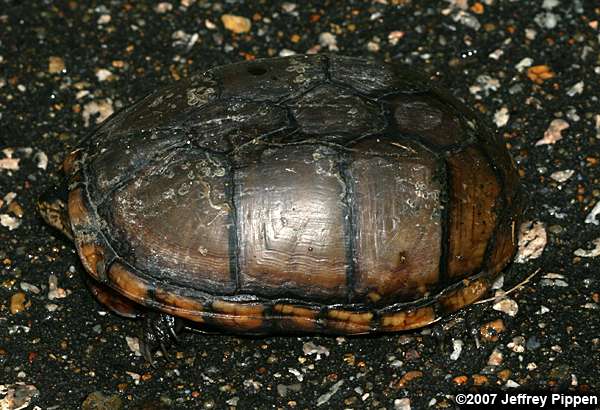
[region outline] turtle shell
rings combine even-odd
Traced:
[[[193,321],[247,333],[300,332],[360,333],[403,330],[423,326],[480,298],[488,290],[496,275],[510,262],[515,250],[515,227],[521,212],[518,177],[502,140],[487,130],[464,105],[420,76],[397,66],[338,56],[313,55],[259,60],[218,67],[158,90],[111,117],[66,158],[63,166],[70,181],[68,212],[79,256],[91,276],[136,303]]]

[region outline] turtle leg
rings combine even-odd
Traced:
[[[168,357],[167,348],[172,342],[178,340],[177,334],[185,327],[182,320],[173,316],[161,312],[148,310],[144,316],[144,323],[141,330],[140,345],[140,350],[145,359],[153,365],[152,354],[155,350],[160,348],[164,355]]]
[[[68,215],[67,206],[68,191],[66,185],[64,184],[51,187],[39,199],[37,203],[37,208],[39,213],[46,223],[60,231],[63,234],[72,241],[74,237]]]
[[[117,315],[127,318],[140,318],[144,316],[144,312],[140,306],[128,299],[109,287],[95,280],[88,275],[83,275],[87,286],[98,302]]]

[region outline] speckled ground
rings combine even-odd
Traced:
[[[28,2],[0,0],[0,383],[33,398],[29,407],[68,409],[97,405],[102,392],[112,408],[316,408],[454,408],[452,395],[480,386],[497,389],[565,390],[599,392],[600,388],[600,204],[600,70],[600,9],[594,1],[545,0],[529,4],[505,0],[453,1],[380,0],[369,2],[260,2],[176,0],[170,3],[112,1]],[[239,338],[233,336],[185,334],[169,360],[159,357],[154,370],[130,349],[126,339],[137,335],[137,325],[108,313],[92,299],[81,279],[83,271],[71,245],[42,223],[34,208],[35,198],[60,176],[56,170],[64,153],[105,116],[156,87],[215,65],[266,56],[325,51],[394,60],[421,68],[497,126],[517,163],[531,200],[526,219],[538,222],[524,262],[512,265],[505,274],[505,291],[540,267],[540,271],[496,311],[491,302],[466,309],[445,323],[443,344],[429,330],[383,337],[353,338],[303,337]],[[544,232],[548,241],[540,257],[534,258],[544,244]],[[222,18],[228,14],[245,19]]]

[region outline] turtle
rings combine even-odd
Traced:
[[[202,328],[249,335],[284,333],[366,334],[404,331],[426,326],[481,298],[513,258],[516,248],[516,228],[523,212],[523,196],[516,167],[504,143],[471,109],[420,73],[402,65],[352,57],[316,54],[245,61],[209,69],[154,91],[108,118],[65,157],[62,167],[66,180],[39,200],[39,210],[45,221],[73,240],[95,297],[112,311],[126,317],[144,318],[142,349],[149,361],[153,350],[177,334],[183,322]]]

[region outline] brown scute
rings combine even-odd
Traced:
[[[487,272],[499,272],[509,263],[517,248],[517,240],[518,224],[516,218],[512,218],[508,222],[504,221],[498,225],[498,228],[495,234],[495,241],[494,246],[489,255],[489,259],[487,262]]]
[[[123,295],[132,300],[143,305],[147,305],[151,300],[149,294],[149,290],[155,288],[147,283],[148,282],[129,270],[130,269],[119,261],[114,261],[110,266],[108,272],[108,276],[111,286],[119,291]]]
[[[347,293],[346,280],[347,258],[344,239],[344,207],[343,200],[345,185],[339,173],[336,152],[329,149],[315,146],[289,146],[265,151],[259,159],[238,170],[235,175],[239,201],[236,205],[238,220],[240,283],[242,292],[268,297],[286,294],[295,297],[326,301],[345,301]]]
[[[344,334],[362,334],[371,332],[373,328],[372,324],[373,314],[372,312],[366,312],[360,313],[337,309],[328,310],[327,312],[326,326],[333,330],[334,332],[338,332]]]
[[[322,55],[299,55],[288,58],[280,58],[270,59],[267,64],[260,60],[227,65],[211,71],[212,75],[221,85],[221,98],[228,98],[233,97],[240,99],[247,99],[255,101],[270,101],[275,102],[285,98],[305,91],[318,82],[325,80],[325,73]]]
[[[62,164],[62,168],[64,173],[68,176],[73,174],[73,173],[77,171],[78,167],[76,163],[76,161],[78,161],[81,154],[81,152],[79,149],[74,151],[67,155]]]
[[[72,226],[77,227],[84,227],[88,226],[92,224],[92,220],[89,211],[86,206],[83,195],[84,190],[80,187],[77,187],[69,192],[68,199],[68,205],[67,207],[70,221]]]
[[[179,295],[171,291],[168,291],[158,288],[154,292],[154,297],[162,306],[162,310],[171,314],[199,323],[204,322],[204,312],[203,304],[198,300],[188,297]]]
[[[153,276],[167,280],[176,285],[197,287],[213,293],[230,294],[236,289],[236,283],[230,271],[230,245],[229,228],[232,206],[227,190],[230,182],[228,162],[218,155],[201,152],[186,152],[177,155],[177,161],[146,168],[134,181],[125,185],[114,194],[112,202],[112,217],[120,233],[119,240],[130,245],[131,252],[121,256],[142,271],[153,272]]]
[[[463,143],[466,141],[466,134],[464,133],[459,120],[450,109],[428,95],[399,95],[392,99],[391,102],[398,131],[405,134],[418,136],[428,145],[442,148],[446,146]]]
[[[487,291],[490,285],[488,281],[484,278],[481,278],[471,282],[467,279],[463,280],[463,286],[441,297],[439,302],[446,312],[454,312],[461,308],[474,302],[482,297]]]
[[[354,195],[355,263],[356,267],[354,289],[358,302],[374,301],[374,297],[380,303],[416,300],[424,296],[438,281],[442,228],[441,222],[440,183],[434,176],[436,165],[435,159],[425,151],[415,151],[411,158],[393,157],[401,148],[387,141],[372,144],[378,146],[377,154],[366,155],[357,153],[348,168],[348,182]]]
[[[78,251],[81,260],[88,273],[95,279],[101,281],[105,281],[105,253],[103,248],[94,243],[82,243],[78,245]]]
[[[86,281],[88,287],[98,302],[110,309],[113,312],[121,316],[128,318],[136,318],[141,317],[140,305],[137,304],[113,290],[107,286],[90,279]]]
[[[389,313],[382,315],[379,330],[386,332],[392,332],[413,329],[429,325],[435,321],[436,317],[434,309],[429,306],[425,306],[427,307],[415,308],[408,310],[403,310],[399,312]]]
[[[464,151],[450,156],[447,161],[450,175],[450,192],[448,262],[448,276],[452,278],[463,278],[476,273],[483,268],[486,248],[496,226],[496,211],[498,198],[501,192],[499,182],[490,165],[477,148],[469,147]]]
[[[263,314],[264,306],[259,304],[251,304],[233,303],[220,300],[215,300],[212,304],[212,310],[213,314],[209,316],[213,322],[225,328],[230,329],[245,330],[250,331],[259,329],[263,326],[265,318]]]
[[[275,325],[283,332],[288,331],[313,332],[317,331],[317,318],[320,310],[286,304],[275,304],[273,308],[274,315],[273,320]]]
[[[374,132],[383,127],[384,122],[378,105],[348,92],[349,91],[330,85],[321,85],[308,92],[295,101],[288,103],[301,131],[306,134],[327,135],[339,133],[349,133],[354,136],[370,132]]]

